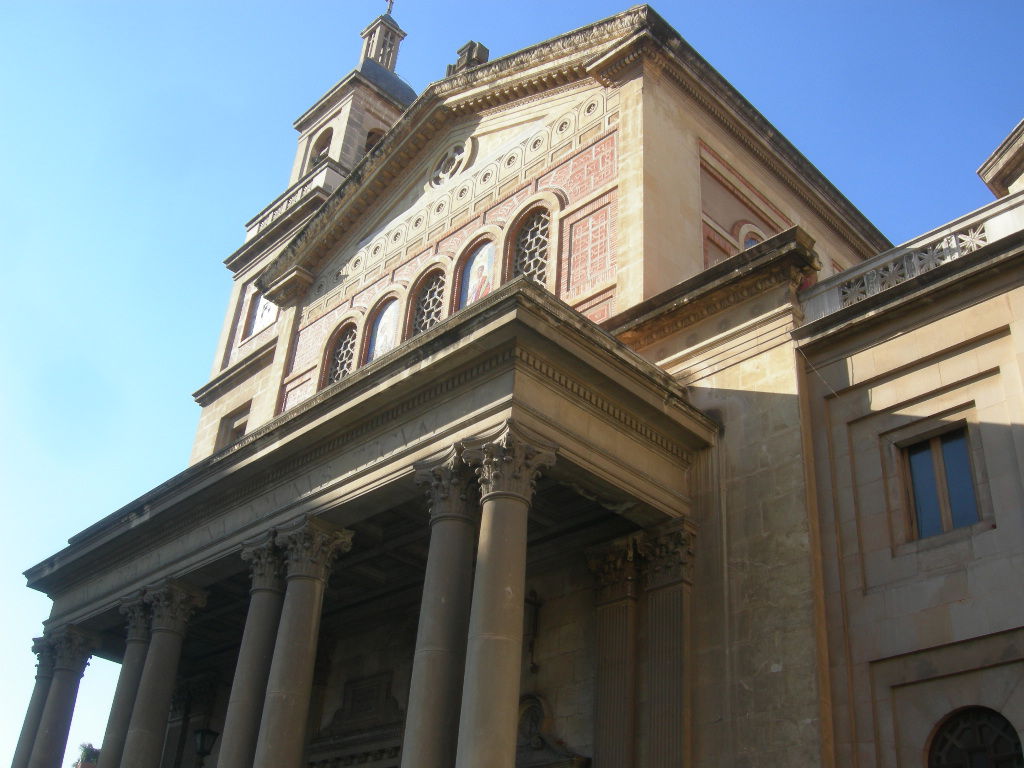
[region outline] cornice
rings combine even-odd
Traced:
[[[304,470],[474,384],[520,365],[528,365],[573,397],[580,397],[631,431],[645,425],[629,415],[630,406],[615,405],[588,386],[560,375],[553,366],[543,364],[544,353],[520,355],[521,333],[509,327],[515,323],[538,338],[561,338],[565,350],[587,349],[583,363],[606,370],[637,395],[634,408],[646,403],[677,414],[681,429],[714,431],[710,421],[685,401],[685,391],[664,372],[645,361],[528,280],[520,278],[400,347],[398,353],[385,356],[304,402],[220,452],[201,461],[71,539],[69,547],[25,572],[31,587],[45,591],[60,583],[62,591],[91,574],[98,557],[108,569],[160,546],[291,479]],[[649,428],[636,433],[664,451],[673,440]],[[430,366],[448,358],[442,369],[425,368],[422,376],[408,375],[424,360]],[[478,330],[493,336],[468,347],[462,342]],[[681,461],[687,458],[684,448],[667,449]],[[638,390],[644,387],[658,399],[656,404]],[[372,402],[362,396],[376,389]],[[399,386],[379,387],[391,379]],[[543,328],[558,329],[544,337]],[[447,349],[455,358],[439,354]]]
[[[750,249],[723,261],[670,289],[649,299],[601,325],[630,347],[643,348],[755,296],[782,285],[787,286],[794,295],[801,278],[820,267],[813,249],[814,240],[798,227],[794,227]],[[799,312],[794,302],[793,312]]]
[[[272,361],[278,338],[275,336],[233,365],[221,372],[193,394],[194,400],[200,405],[205,407],[227,389],[231,388],[241,380],[250,378],[255,372],[269,365]]]
[[[1009,134],[977,170],[977,174],[997,197],[1003,197],[1010,193],[1007,187],[1024,173],[1024,120],[1021,120]]]

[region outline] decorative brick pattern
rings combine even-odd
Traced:
[[[539,180],[538,189],[551,188],[561,189],[566,193],[570,204],[612,180],[616,173],[617,159],[616,134],[613,133],[572,157]]]
[[[484,221],[489,224],[494,224],[501,226],[507,223],[509,218],[516,209],[528,198],[531,193],[530,187],[525,187],[490,209],[485,214]]]
[[[567,234],[568,249],[564,249],[559,296],[570,303],[586,297],[615,281],[617,230],[617,195],[613,192],[596,200],[573,214],[563,222],[563,232]]]

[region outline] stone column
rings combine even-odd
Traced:
[[[122,602],[120,612],[127,618],[126,647],[103,740],[97,768],[116,768],[120,766],[126,738],[147,654],[149,639],[149,609],[140,593],[135,597]]]
[[[152,622],[151,637],[125,742],[121,763],[121,768],[158,768],[161,760],[169,713],[177,679],[177,672],[186,626],[194,611],[205,604],[205,593],[178,582],[167,582],[157,587],[146,591],[145,600],[152,608]]]
[[[295,528],[277,533],[276,542],[284,551],[287,570],[285,596],[270,669],[256,749],[254,768],[299,768],[302,762],[324,592],[333,561],[339,554],[349,551],[353,535],[351,531],[336,528],[316,518],[301,521]]]
[[[689,666],[686,662],[689,633],[689,585],[692,580],[694,534],[680,518],[648,530],[642,546],[644,579],[647,596],[648,691],[649,703],[646,709],[649,719],[647,731],[649,735],[648,765],[652,768],[674,768],[689,764],[691,721]]]
[[[492,442],[465,446],[463,459],[477,468],[481,490],[482,514],[467,647],[467,658],[460,718],[456,768],[514,768],[515,760],[523,632],[527,521],[535,480],[541,469],[554,463],[554,450],[528,445],[510,426],[502,436]]]
[[[72,626],[53,633],[49,638],[54,650],[54,660],[53,675],[40,720],[36,737],[29,762],[29,768],[58,768],[63,761],[80,681],[94,646],[92,639]]]
[[[598,581],[596,596],[596,659],[594,745],[594,768],[633,768],[636,754],[637,626],[638,568],[640,535],[631,535],[588,551],[588,564]]]
[[[217,766],[221,768],[246,768],[252,766],[268,679],[284,596],[283,562],[273,540],[275,534],[273,530],[260,540],[248,543],[243,549],[241,557],[251,565],[250,602],[225,718]]]
[[[47,640],[41,637],[34,639],[32,649],[37,658],[37,669],[34,686],[12,763],[12,768],[27,768],[39,727],[54,671],[54,658],[53,649]]]
[[[476,529],[476,515],[466,496],[473,475],[462,462],[456,449],[443,465],[417,469],[417,482],[426,487],[430,505],[431,534],[422,596],[401,759],[401,768],[450,768],[454,762],[473,576],[473,557]]]

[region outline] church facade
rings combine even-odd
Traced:
[[[190,467],[69,540],[69,546],[25,573],[54,603],[34,648],[39,666],[13,768],[54,768],[63,756],[80,677],[91,654],[122,662],[99,768],[336,768],[797,766],[1024,766],[1024,605],[1018,600],[1024,571],[1024,122],[979,170],[997,200],[895,249],[817,170],[648,6],[640,6],[492,62],[481,43],[467,43],[446,76],[418,95],[394,73],[404,32],[388,13],[365,29],[359,65],[294,122],[300,138],[288,189],[248,223],[245,243],[224,262],[235,278],[213,372],[195,397],[202,410]]]

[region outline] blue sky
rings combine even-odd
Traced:
[[[386,7],[376,0],[275,3],[233,0],[26,2],[0,2],[0,260],[6,280],[0,378],[0,469],[8,544],[0,584],[7,625],[2,637],[0,744],[12,752],[33,682],[31,644],[49,610],[49,600],[26,589],[20,572],[62,548],[68,537],[185,467],[199,411],[189,395],[207,380],[231,282],[221,261],[242,243],[244,223],[285,189],[295,146],[291,122],[357,63],[360,30]],[[669,0],[654,7],[895,243],[905,240],[993,199],[974,171],[1023,116],[1024,64],[1019,38],[1024,19],[1021,0],[922,0],[839,2],[832,0],[720,0],[714,4]],[[622,2],[396,2],[394,16],[407,32],[397,70],[418,90],[439,77],[468,38],[482,41],[497,57],[622,10]],[[117,667],[96,661],[86,673],[69,745],[100,740]]]

